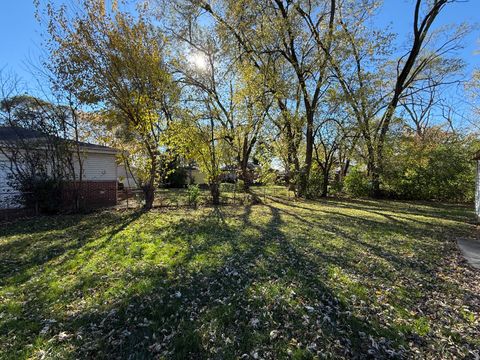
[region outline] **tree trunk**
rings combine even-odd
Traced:
[[[309,109],[307,109],[307,122],[306,139],[305,162],[304,166],[301,171],[300,176],[299,188],[298,192],[300,197],[304,197],[308,196],[307,191],[313,157],[313,141],[314,143],[313,134],[313,112]]]
[[[216,182],[214,182],[210,184],[210,190],[212,198],[212,204],[215,205],[219,205],[220,203],[220,187],[218,183]]]
[[[243,189],[244,191],[248,191],[250,187],[250,176],[249,178],[247,163],[246,163],[243,161],[241,165],[241,175],[243,182]]]
[[[342,167],[341,174],[340,182],[343,182],[343,180],[347,174],[349,169],[350,163],[350,159],[347,159],[343,165]]]
[[[382,196],[381,190],[380,187],[380,175],[378,169],[375,169],[371,176],[372,183],[371,196],[374,198],[381,198]]]
[[[370,170],[371,186],[371,197],[376,198],[378,198],[377,199],[382,197],[382,193],[380,187],[380,180],[381,170],[379,166],[375,163]]]
[[[286,117],[285,130],[285,134],[287,138],[287,159],[288,163],[287,178],[287,182],[289,190],[294,191],[296,197],[298,195],[298,191],[297,187],[298,183],[298,177],[300,173],[300,164],[298,158],[298,148],[295,141],[295,136],[290,120]],[[287,111],[285,107],[282,103],[278,103],[282,111]],[[293,175],[292,172],[292,167],[293,169]]]
[[[153,184],[149,183],[143,187],[143,190],[145,199],[144,210],[148,210],[152,209],[154,200],[154,188]]]
[[[323,172],[323,178],[322,189],[321,198],[322,196],[324,198],[328,196],[329,175],[329,172],[326,168]]]
[[[379,159],[373,147],[369,146],[368,148],[368,152],[367,171],[371,181],[371,185],[370,196],[374,198],[380,198],[381,196],[380,183],[380,179],[381,169],[379,165]]]

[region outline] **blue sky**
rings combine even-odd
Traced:
[[[41,33],[40,28],[34,16],[33,0],[0,0],[0,32],[1,36],[0,49],[0,68],[4,67],[16,73],[28,83],[34,81],[29,73],[27,62],[38,62],[41,52]],[[406,38],[406,34],[410,31],[413,7],[413,0],[384,0],[384,6],[378,17],[379,25],[391,24],[393,32],[398,32],[400,41]],[[471,23],[480,22],[480,0],[471,0],[466,2],[450,5],[437,21],[439,25],[467,21]],[[480,67],[480,54],[474,53],[480,49],[480,32],[477,28],[472,34],[465,39],[465,48],[460,55],[467,63],[469,72],[475,67]]]
[[[40,44],[41,46],[40,28],[35,18],[34,13],[35,8],[32,0],[0,0],[0,34],[2,34],[0,45],[0,68],[4,67],[16,73],[27,81],[31,78],[24,63],[30,58],[33,60],[37,60],[41,51]]]

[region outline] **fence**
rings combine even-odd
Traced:
[[[234,184],[227,183],[220,186],[220,205],[242,205],[251,204],[260,201],[264,202],[272,198],[279,197],[287,199],[294,199],[294,193],[286,188],[279,186],[253,186],[247,192],[239,188]],[[188,189],[182,188],[169,188],[155,190],[155,194],[153,206],[169,208],[187,207],[193,205],[189,199]],[[138,189],[125,189],[118,192],[117,208],[123,209],[138,208],[143,206],[144,202],[144,195],[142,190]],[[212,199],[208,188],[202,188],[196,203],[198,205],[208,205],[212,204]]]
[[[90,210],[98,208],[108,208],[113,207],[117,209],[134,209],[141,208],[144,204],[144,195],[141,189],[125,189],[116,191],[117,197],[116,201],[110,202],[112,187],[97,187],[81,194],[74,195],[73,191],[67,188],[62,190],[62,201],[58,208],[53,209],[53,203],[43,202],[32,202],[29,207],[22,206],[19,200],[20,193],[9,191],[0,193],[0,220],[9,220],[24,216],[33,216],[38,214],[58,211],[67,213],[78,210]],[[275,198],[294,199],[294,193],[286,188],[279,186],[252,186],[247,193],[235,184],[221,184],[220,191],[220,205],[238,206],[251,204],[259,201],[266,202]],[[183,188],[179,189],[170,188],[156,190],[153,207],[160,208],[192,207],[193,205],[189,199],[188,189]],[[201,188],[196,204],[201,206],[212,204],[210,192],[207,188]],[[47,207],[52,204],[51,210]]]

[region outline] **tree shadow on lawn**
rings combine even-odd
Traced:
[[[125,293],[114,293],[107,302],[94,304],[74,314],[58,313],[55,324],[44,335],[29,334],[27,342],[44,345],[66,357],[127,358],[150,358],[154,356],[172,358],[237,358],[245,354],[253,357],[255,353],[264,358],[312,357],[319,353],[339,357],[349,357],[370,352],[370,356],[384,357],[394,354],[406,339],[400,328],[383,318],[381,313],[369,313],[368,308],[374,300],[368,299],[370,283],[357,284],[355,279],[346,279],[347,274],[362,275],[366,280],[370,276],[358,249],[395,263],[394,270],[376,272],[376,280],[389,286],[396,280],[394,275],[403,268],[424,271],[415,261],[406,260],[377,245],[352,234],[359,225],[357,218],[334,212],[315,220],[307,219],[276,204],[264,206],[245,207],[243,213],[225,213],[218,207],[205,215],[178,219],[159,227],[147,220],[146,229],[161,238],[161,246],[174,245],[180,250],[172,252],[172,262],[167,265],[149,263],[145,253],[138,253],[138,262],[146,262],[146,266],[128,269],[119,275],[125,287]],[[107,237],[110,241],[102,241],[95,245],[95,252],[104,252],[106,247],[114,248],[124,230],[135,220],[133,215]],[[323,235],[333,234],[342,240],[340,245],[322,240],[334,248],[330,251],[311,243],[314,230]],[[37,321],[51,315],[51,301],[35,301],[34,314]],[[81,285],[64,289],[68,301],[75,302],[84,296]],[[104,282],[100,273],[85,276],[81,281],[94,288]],[[385,222],[362,219],[363,232],[385,226]],[[389,225],[390,234],[416,230],[394,223]],[[336,287],[335,282],[346,281],[346,289]],[[61,331],[68,335],[65,339],[58,338]],[[290,217],[294,219],[294,223],[284,221]],[[352,251],[342,251],[349,245]],[[105,292],[111,291],[106,283]]]
[[[245,353],[251,355],[256,352],[268,358],[288,357],[288,348],[300,355],[315,354],[317,350],[330,351],[334,354],[348,354],[352,345],[341,331],[352,331],[349,327],[352,321],[360,328],[372,331],[370,324],[362,325],[361,321],[353,317],[343,318],[340,304],[332,293],[320,282],[315,281],[317,265],[302,256],[290,245],[280,229],[283,223],[280,213],[271,207],[271,218],[265,226],[259,226],[250,222],[251,207],[246,207],[240,227],[254,227],[266,235],[260,239],[250,239],[239,235],[239,225],[232,226],[224,222],[218,210],[189,224],[191,234],[206,235],[206,243],[192,248],[175,267],[174,274],[159,270],[137,273],[137,278],[146,277],[152,280],[148,289],[116,303],[114,307],[103,309],[102,313],[88,311],[65,323],[67,332],[83,334],[83,339],[75,342],[77,346],[76,356],[108,357],[112,356],[142,358],[163,354],[175,358],[236,358]],[[220,260],[214,268],[208,266],[198,271],[188,271],[189,264],[200,254],[210,254],[215,247],[231,244],[232,250]],[[177,228],[172,234],[185,230],[185,221],[180,221]],[[303,345],[291,345],[294,338]]]
[[[77,356],[108,357],[112,356],[141,358],[155,355],[176,358],[236,358],[246,354],[252,357],[255,352],[266,358],[287,358],[289,349],[298,356],[311,356],[321,353],[336,356],[350,356],[370,350],[372,356],[386,356],[393,353],[402,340],[397,330],[375,319],[356,316],[351,304],[340,296],[326,281],[330,267],[335,266],[348,270],[349,262],[347,256],[325,257],[309,255],[285,236],[282,210],[274,206],[268,206],[268,221],[259,226],[259,212],[252,213],[252,207],[246,207],[244,213],[239,216],[240,223],[231,224],[219,209],[194,221],[183,220],[173,225],[164,242],[174,241],[178,233],[187,238],[189,249],[172,269],[151,269],[133,274],[133,278],[147,278],[150,285],[140,291],[98,311],[86,311],[65,322],[65,331],[74,334],[82,333],[82,340],[74,340]],[[191,269],[191,265],[199,255],[210,256],[214,265]],[[242,234],[244,228],[258,230],[262,235],[256,239]],[[229,247],[227,252],[216,255],[217,248]],[[206,239],[197,245],[196,238]],[[372,348],[372,338],[378,344]]]
[[[380,219],[375,219],[355,216],[340,212],[326,210],[323,215],[315,220],[308,218],[301,212],[292,212],[283,207],[278,209],[286,216],[294,219],[304,224],[306,235],[312,229],[321,230],[323,234],[330,234],[334,237],[339,237],[346,244],[345,249],[352,247],[360,247],[365,256],[371,256],[384,260],[388,267],[377,261],[375,272],[384,272],[382,277],[393,277],[395,273],[408,271],[413,276],[437,283],[443,283],[438,279],[436,270],[444,262],[445,254],[457,250],[453,245],[456,237],[451,233],[455,230],[457,234],[463,232],[452,224],[434,225],[430,222],[416,221],[397,214],[393,216],[377,211],[366,211],[372,214],[379,215]],[[347,265],[358,274],[369,273],[374,269],[365,268],[365,263],[352,256],[341,259],[346,263],[337,265],[343,266]],[[321,257],[326,255],[329,247],[325,246],[320,250],[312,248],[310,251]],[[293,208],[308,210],[310,208],[301,207],[294,204]],[[374,237],[376,241],[363,239],[369,236]],[[404,220],[398,220],[397,217]]]
[[[385,212],[391,212],[398,214],[419,216],[441,220],[445,219],[472,224],[474,220],[473,205],[440,203],[428,201],[412,201],[390,200],[357,199],[330,198],[315,200],[301,200],[291,201],[282,196],[274,196],[270,195],[266,197],[279,203],[289,206],[316,212],[318,211],[322,212],[327,211],[324,209],[320,210],[314,206],[320,204],[326,206],[349,210],[357,210],[365,212],[373,212],[380,213],[379,210]],[[408,220],[412,219],[409,216]],[[307,206],[312,205],[313,207]]]
[[[0,247],[0,286],[19,286],[30,278],[32,270],[58,258],[62,258],[57,264],[57,266],[74,256],[76,250],[81,248],[101,235],[106,236],[105,241],[109,241],[117,234],[122,231],[141,216],[142,212],[134,212],[125,217],[120,217],[114,212],[103,212],[95,215],[95,219],[100,221],[92,221],[86,222],[82,221],[84,215],[64,215],[60,217],[44,217],[26,220],[13,225],[6,231],[0,231],[0,238],[4,237]],[[44,225],[49,221],[55,225],[51,228]],[[18,237],[12,241],[7,237]],[[68,252],[70,256],[62,256]],[[32,230],[31,235],[27,229]]]
[[[355,209],[368,211],[381,209],[383,211],[387,211],[396,213],[400,212],[406,215],[424,216],[429,218],[444,219],[469,223],[474,219],[473,212],[473,205],[463,204],[455,204],[438,202],[426,201],[387,200],[361,199],[327,199],[327,204],[348,209]]]

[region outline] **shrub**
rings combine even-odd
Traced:
[[[11,184],[20,194],[17,199],[21,204],[27,208],[35,209],[42,213],[52,214],[60,211],[62,204],[62,182],[63,181],[46,176],[39,175],[20,179],[11,182]]]
[[[235,188],[236,185],[233,183],[221,183],[220,186],[220,191],[221,193],[225,193],[234,192]]]
[[[199,198],[201,193],[200,189],[198,185],[189,185],[187,189],[187,194],[188,204],[191,206],[196,207],[198,204]]]
[[[313,170],[312,171],[308,181],[307,188],[306,197],[309,199],[313,199],[318,198],[321,196],[323,189],[323,176],[321,172],[317,169],[315,167],[311,169]]]
[[[371,184],[365,172],[360,170],[357,166],[350,169],[350,170],[344,180],[344,189],[346,193],[352,196],[357,197],[364,197],[368,196],[371,192]]]
[[[241,191],[240,192],[244,190],[245,186],[245,184],[244,180],[240,179],[238,179],[236,183],[236,188],[237,192]]]
[[[405,138],[399,140],[396,146],[395,156],[388,159],[383,177],[383,181],[386,191],[393,196],[398,198],[416,200],[473,201],[475,185],[475,163],[471,160],[475,147],[475,142],[468,139],[449,138],[445,139],[427,139],[422,141],[412,138]]]
[[[343,181],[338,181],[336,178],[332,183],[330,189],[329,188],[329,193],[334,196],[342,193],[344,189],[343,188],[344,186]]]
[[[176,167],[168,174],[166,179],[167,183],[167,187],[176,188],[184,188],[187,182],[188,176],[187,171],[185,168],[181,167]]]

